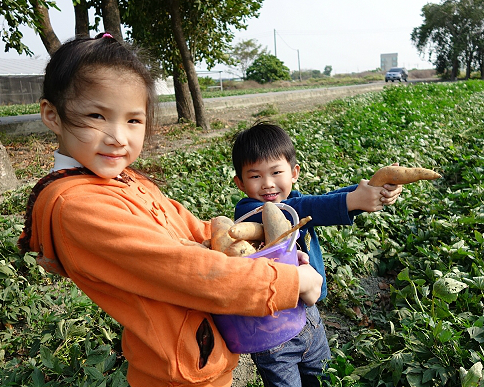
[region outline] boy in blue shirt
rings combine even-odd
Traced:
[[[232,148],[232,159],[236,174],[234,180],[238,188],[249,197],[240,200],[236,206],[234,220],[269,201],[276,203],[282,202],[294,208],[301,219],[309,215],[313,219],[300,229],[300,236],[297,243],[301,250],[309,254],[310,264],[323,276],[323,282],[320,301],[327,296],[327,288],[324,264],[317,236],[314,230],[314,226],[351,225],[355,216],[365,211],[372,212],[381,210],[383,206],[394,204],[402,190],[400,185],[386,185],[382,187],[370,187],[366,179],[357,184],[320,195],[304,195],[292,189],[299,176],[300,168],[297,163],[294,146],[288,134],[278,126],[261,122],[237,134]],[[323,360],[329,360],[331,355],[323,323],[318,309],[316,305],[306,308],[307,321],[305,327],[297,336],[275,348],[250,354],[263,380],[265,387],[319,387],[323,371]],[[261,222],[260,212],[245,220]]]

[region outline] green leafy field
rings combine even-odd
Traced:
[[[334,358],[328,371],[334,386],[479,386],[482,375],[484,331],[483,294],[484,286],[484,81],[450,83],[412,84],[387,87],[381,92],[335,101],[311,113],[286,115],[279,123],[290,133],[296,145],[301,171],[298,189],[305,193],[322,193],[369,178],[376,169],[394,162],[407,166],[420,166],[436,170],[443,175],[442,179],[406,185],[397,203],[378,213],[360,215],[352,227],[328,227],[318,229],[328,271],[329,298],[324,302],[328,308],[360,308],[371,324],[360,324],[361,316],[353,315],[353,339],[344,343],[333,337],[331,342]],[[9,194],[1,205],[0,234],[0,386],[127,386],[124,375],[126,364],[120,352],[120,326],[94,305],[68,281],[47,274],[35,264],[33,255],[20,256],[15,244],[22,227],[20,218],[16,214],[25,198],[25,190]],[[199,217],[206,219],[219,215],[233,216],[233,205],[242,197],[231,180],[234,173],[230,161],[230,134],[200,150],[138,161],[137,166],[165,183],[161,188],[168,196],[180,201]],[[368,302],[359,285],[359,278],[371,275],[388,276],[394,279],[388,304],[384,307]]]

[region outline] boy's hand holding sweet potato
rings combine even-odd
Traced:
[[[373,212],[382,210],[384,205],[390,205],[395,203],[402,190],[402,185],[396,185],[386,184],[382,187],[374,187],[369,185],[367,180],[361,180],[356,190],[347,194],[347,205],[348,211],[359,210],[369,212]]]
[[[390,166],[384,167],[377,171],[370,180],[361,180],[356,190],[347,194],[347,205],[348,211],[359,210],[370,212],[382,210],[384,205],[390,205],[395,203],[402,190],[402,185],[412,183],[421,180],[432,180],[442,177],[437,172],[423,168],[409,168],[400,166],[397,162]]]

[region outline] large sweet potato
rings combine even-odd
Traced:
[[[396,184],[398,185],[412,183],[421,180],[434,180],[441,177],[441,175],[432,170],[424,168],[411,168],[400,166],[387,166],[378,170],[368,182],[369,185],[379,187],[385,184]]]
[[[291,223],[286,218],[282,210],[275,205],[275,204],[271,202],[267,202],[263,205],[262,214],[262,221],[264,226],[264,230],[265,244],[267,245],[271,243],[275,240],[282,234],[287,231],[291,229]]]

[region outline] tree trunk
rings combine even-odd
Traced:
[[[452,81],[456,81],[459,73],[459,63],[458,59],[454,59],[452,63],[451,80]]]
[[[102,0],[101,3],[102,14],[103,18],[104,30],[110,32],[115,38],[119,40],[123,40],[121,28],[120,14],[117,0]]]
[[[479,62],[480,68],[481,80],[484,80],[484,55],[480,53],[479,56]]]
[[[178,113],[178,121],[182,121],[184,120],[191,121],[195,121],[195,115],[192,101],[190,97],[190,93],[188,85],[186,81],[181,80],[180,71],[176,65],[174,67],[173,76],[175,93],[177,113]]]
[[[466,72],[465,79],[467,80],[471,78],[471,61],[468,61],[467,64],[466,68]]]
[[[210,125],[205,113],[204,104],[201,91],[199,86],[198,79],[192,57],[188,48],[182,27],[182,22],[180,12],[180,5],[179,0],[168,0],[171,18],[173,33],[182,58],[184,68],[187,75],[188,83],[193,102],[196,119],[196,125],[206,130],[210,130]]]
[[[16,177],[15,172],[12,166],[8,155],[6,150],[4,146],[0,142],[0,193],[17,188],[19,183]]]
[[[78,4],[74,5],[75,19],[75,36],[81,36],[85,37],[89,36],[89,21],[88,8],[86,0],[80,0]]]
[[[471,78],[472,64],[473,58],[474,60],[473,52],[471,51],[467,53],[466,58],[466,72],[465,79],[467,80]]]
[[[52,55],[61,45],[61,43],[54,31],[51,24],[49,14],[47,8],[39,4],[38,1],[34,0],[32,4],[37,11],[42,15],[42,20],[41,25],[39,29],[41,39],[44,46],[49,54]]]

